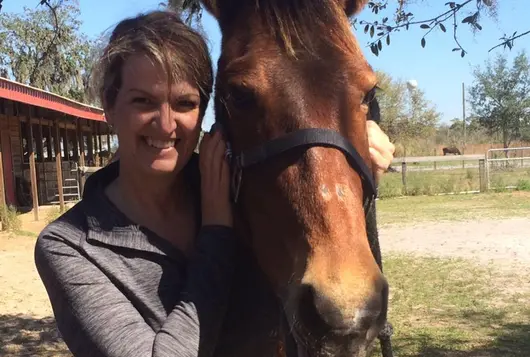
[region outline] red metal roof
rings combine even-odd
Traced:
[[[81,103],[75,101],[37,88],[3,78],[0,78],[0,98],[2,98],[53,110],[77,117],[85,119],[100,121],[105,121],[104,112],[101,108],[99,108]]]

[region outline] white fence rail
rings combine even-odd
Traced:
[[[401,173],[401,179],[405,195],[408,187],[407,174],[411,177],[414,171],[414,181],[419,182],[423,171],[425,174],[425,180],[432,179],[433,175],[440,177],[450,175],[451,170],[455,171],[452,179],[456,180],[463,175],[467,176],[468,182],[473,182],[474,187],[463,192],[484,192],[489,190],[524,188],[530,187],[530,147],[516,147],[504,149],[488,149],[485,154],[471,155],[433,156],[411,157],[399,157],[392,160],[392,171]],[[478,169],[478,182],[476,174]],[[432,176],[427,179],[427,175]]]
[[[434,193],[441,194],[471,192],[483,192],[487,190],[487,181],[485,165],[486,158],[485,155],[448,155],[442,156],[402,157],[392,159],[392,171],[401,173],[401,182],[404,194],[418,194],[418,186],[422,186],[419,191],[435,191]],[[463,176],[467,181],[473,182],[466,185],[460,185],[457,181],[461,181]],[[422,175],[425,175],[425,184],[422,183]],[[437,181],[433,184],[429,181]],[[435,178],[440,176],[440,180]]]
[[[486,164],[487,186],[488,190],[494,188],[499,188],[512,189],[517,188],[517,185],[521,183],[530,182],[530,147],[515,147],[513,148],[507,148],[489,149],[486,153]],[[507,183],[502,177],[508,174],[511,176]]]

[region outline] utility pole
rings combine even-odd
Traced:
[[[466,122],[465,103],[465,89],[464,82],[462,82],[462,105],[463,113],[462,111],[463,125],[463,146],[462,150],[463,154],[465,153],[466,141]]]

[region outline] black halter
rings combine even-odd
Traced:
[[[375,199],[377,192],[375,183],[372,174],[362,158],[350,142],[337,132],[329,129],[309,128],[311,129],[301,129],[269,141],[264,144],[242,152],[232,158],[232,186],[234,203],[238,201],[243,169],[256,165],[295,148],[308,148],[316,146],[321,147],[330,147],[335,148],[343,152],[346,156],[350,165],[358,172],[362,180],[365,205]]]
[[[363,188],[363,205],[366,217],[368,236],[373,255],[382,271],[381,253],[379,247],[375,214],[375,200],[377,196],[377,189],[373,175],[363,159],[349,140],[334,130],[318,128],[310,128],[297,130],[268,141],[263,144],[241,152],[234,155],[228,142],[227,155],[231,163],[232,179],[231,178],[232,197],[234,204],[238,202],[243,175],[243,170],[278,156],[284,153],[297,148],[326,147],[334,148],[342,152],[346,157],[350,165],[361,177]],[[374,87],[366,96],[362,103],[369,106],[369,119],[380,123],[380,109],[375,94],[378,87]],[[383,357],[393,357],[390,339],[392,332],[392,327],[387,321],[379,336]],[[282,321],[280,321],[281,330],[286,333],[285,342],[286,356],[291,357],[297,357],[296,343],[293,336],[288,331],[286,317],[282,313]]]

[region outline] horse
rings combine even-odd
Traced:
[[[458,148],[457,148],[453,146],[451,147],[444,147],[442,150],[443,152],[443,156],[445,156],[449,154],[460,155],[461,155],[461,153]]]
[[[367,5],[365,0],[202,0],[202,5],[217,19],[222,35],[222,49],[218,62],[214,98],[216,121],[221,125],[230,147],[231,157],[235,228],[241,240],[234,283],[225,319],[214,353],[216,357],[283,356],[318,357],[322,356],[361,357],[368,355],[376,338],[387,321],[388,285],[367,238],[366,211],[373,204],[376,192],[369,153],[366,122],[375,93],[376,76],[364,57],[350,27],[349,19]]]

